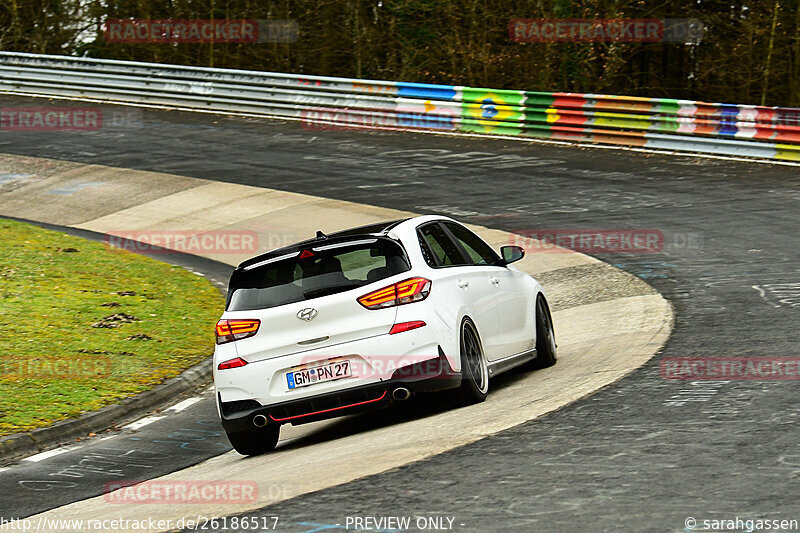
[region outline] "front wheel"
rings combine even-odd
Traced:
[[[467,405],[481,402],[485,400],[488,392],[488,368],[477,331],[473,323],[469,318],[462,323],[460,339],[462,383],[457,390],[458,401],[463,405]]]
[[[537,356],[528,365],[530,370],[545,368],[555,365],[557,361],[556,344],[552,320],[547,303],[543,297],[538,296],[536,306],[536,346]]]
[[[262,454],[273,450],[278,443],[280,430],[280,425],[275,424],[273,425],[268,425],[262,428],[255,428],[240,432],[226,434],[234,449],[240,454],[249,456]]]

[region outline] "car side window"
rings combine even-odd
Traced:
[[[451,266],[468,264],[468,262],[463,256],[458,247],[452,240],[438,223],[433,223],[422,226],[418,230],[422,251],[427,263],[432,267]]]
[[[491,265],[495,264],[499,261],[499,257],[489,245],[484,242],[481,238],[465,227],[459,224],[450,222],[443,223],[454,236],[468,255],[471,264],[478,265]]]

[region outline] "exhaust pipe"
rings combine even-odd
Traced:
[[[411,392],[408,388],[404,387],[399,387],[394,389],[392,393],[392,398],[397,401],[403,401],[409,399],[411,396]]]
[[[253,417],[252,421],[254,425],[255,426],[260,428],[266,426],[267,422],[268,422],[267,418],[263,415],[262,414],[258,414]]]

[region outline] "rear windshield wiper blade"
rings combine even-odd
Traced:
[[[319,288],[304,292],[304,296],[306,299],[313,298],[345,291],[355,288],[362,284],[356,282],[351,284],[326,287]]]

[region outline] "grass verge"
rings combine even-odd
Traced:
[[[225,303],[221,294],[209,281],[187,270],[102,244],[27,224],[0,219],[0,436],[47,426],[58,420],[74,417],[150,388],[205,358],[213,351],[213,326]]]

